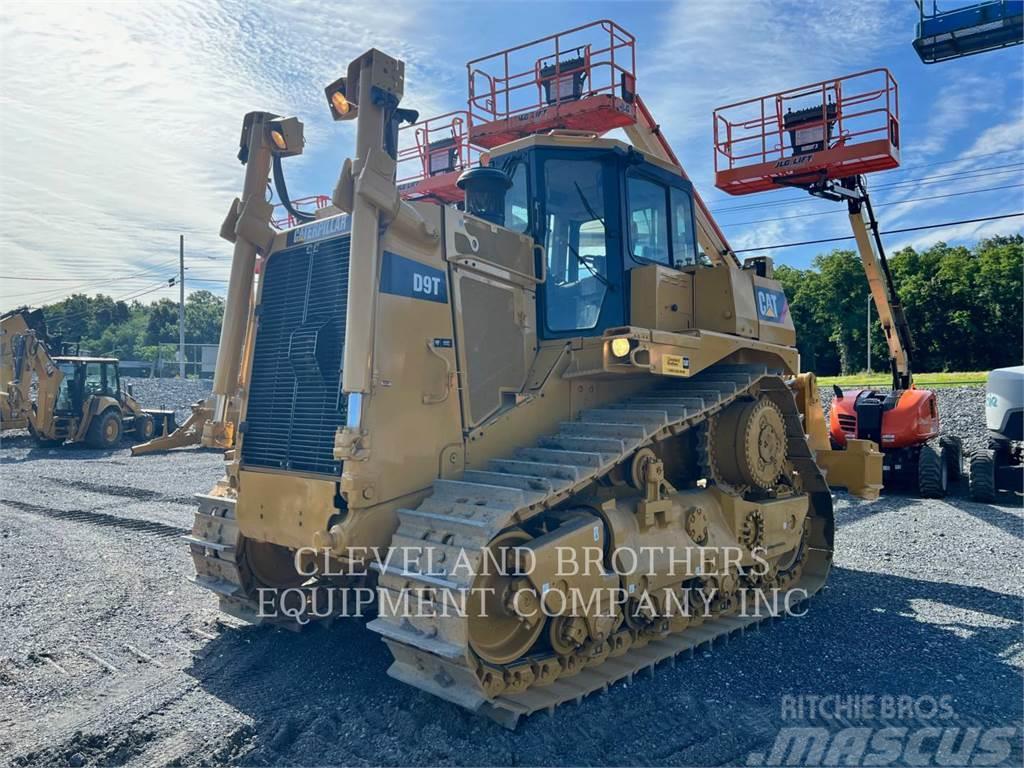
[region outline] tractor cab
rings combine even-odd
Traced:
[[[543,264],[536,265],[547,277],[540,286],[539,335],[545,339],[601,335],[606,329],[630,324],[632,282],[637,269],[658,265],[671,270],[694,270],[709,261],[697,249],[692,184],[668,164],[653,161],[631,147],[618,141],[555,135],[534,136],[506,144],[491,154],[490,167],[504,172],[508,185],[501,210],[488,211],[486,197],[482,206],[474,204],[480,197],[467,188],[468,210],[514,231],[530,235],[543,249]]]
[[[47,431],[47,438],[53,441],[84,440],[94,447],[110,448],[116,445],[124,433],[133,434],[137,440],[149,440],[157,434],[164,434],[174,430],[174,411],[159,409],[143,409],[128,387],[123,389],[119,373],[119,361],[115,358],[62,355],[53,358],[53,363],[62,374],[54,402],[52,424]]]
[[[121,389],[117,359],[76,356],[62,356],[53,358],[55,363],[63,375],[56,402],[55,413],[62,416],[76,416],[82,414],[89,398],[96,396],[109,397],[123,405],[124,395]]]

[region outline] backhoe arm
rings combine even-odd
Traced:
[[[871,293],[888,346],[894,390],[909,389],[912,385],[911,356],[911,339],[908,324],[893,282],[863,176],[843,183],[843,188],[852,190],[853,194],[847,197],[850,221]]]
[[[638,94],[636,100],[637,121],[623,129],[632,144],[638,149],[651,156],[677,166],[685,178],[689,178],[653,116]],[[739,261],[733,252],[726,239],[698,192],[694,189],[695,214],[698,242],[706,254],[716,262],[730,262],[739,267]]]
[[[35,332],[31,330],[12,338],[12,351],[14,378],[8,385],[7,394],[12,411],[26,418],[36,434],[46,437],[51,434],[57,398],[64,375],[51,358],[45,343],[38,338]],[[32,408],[30,386],[33,372],[37,380],[36,407]]]

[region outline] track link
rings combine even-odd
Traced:
[[[439,589],[451,594],[469,594],[482,552],[497,534],[573,497],[647,445],[697,427],[739,397],[756,391],[767,394],[783,407],[788,456],[811,500],[809,539],[801,564],[782,584],[812,594],[824,584],[830,564],[833,522],[830,493],[809,449],[791,391],[779,376],[762,366],[717,365],[687,380],[674,380],[614,404],[583,411],[577,420],[561,423],[558,433],[540,438],[535,446],[517,449],[511,457],[491,461],[486,471],[468,470],[461,480],[435,480],[432,494],[415,509],[399,510],[399,526],[391,545],[419,554],[419,558],[378,564],[380,616],[368,625],[385,639],[395,659],[389,675],[452,702],[487,715],[512,729],[520,717],[576,700],[676,656],[748,628],[766,617],[709,616],[678,633],[654,638],[627,628],[614,633],[602,651],[591,656],[542,654],[499,666],[482,663],[469,648],[468,619],[437,599]],[[453,567],[461,555],[474,561],[473,569]],[[410,615],[408,609],[417,605],[431,607]]]
[[[242,551],[242,537],[235,518],[235,499],[197,493],[198,507],[194,515],[192,533],[182,537],[189,545],[196,571],[195,576],[190,579],[193,583],[218,595],[221,611],[257,625],[262,622],[255,595],[243,562]]]

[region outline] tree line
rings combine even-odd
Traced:
[[[981,240],[971,248],[940,243],[920,252],[908,247],[889,257],[890,271],[911,330],[914,372],[976,371],[1021,364],[1024,345],[1024,321],[1021,314],[1024,291],[1024,237],[1018,235]],[[837,250],[815,257],[809,270],[778,265],[774,275],[783,285],[796,329],[802,368],[822,375],[853,374],[867,370],[867,320],[869,291],[860,259],[853,250]],[[872,304],[872,370],[885,371],[888,367],[888,351],[876,310]]]
[[[1017,235],[983,240],[971,248],[940,243],[920,252],[908,247],[889,258],[892,275],[910,325],[914,348],[914,371],[982,370],[1020,364],[1024,339],[1021,298],[1024,293],[1024,237]],[[778,265],[774,274],[784,287],[796,329],[803,369],[826,375],[856,373],[867,369],[866,348],[868,287],[858,255],[852,250],[837,250],[817,256],[808,270]],[[136,360],[168,359],[178,341],[178,303],[167,298],[151,304],[118,302],[107,296],[76,295],[44,307],[50,332],[68,341],[79,341],[84,352]],[[224,299],[208,291],[195,291],[187,297],[185,307],[186,343],[218,344]],[[873,306],[872,345],[874,371],[887,369],[887,347]]]
[[[175,359],[179,338],[177,301],[165,298],[153,303],[116,301],[103,293],[92,297],[82,294],[75,294],[61,301],[42,307],[49,335],[67,342],[78,342],[83,354],[118,357],[123,360],[139,360],[154,363],[160,360]],[[218,344],[224,304],[223,298],[205,290],[190,293],[185,299],[185,344]]]

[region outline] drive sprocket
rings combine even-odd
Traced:
[[[787,438],[782,412],[774,402],[765,396],[734,403],[710,420],[707,435],[707,461],[710,473],[717,484],[727,486],[737,491],[744,491],[750,488],[769,490],[775,487],[779,478],[785,471]]]

